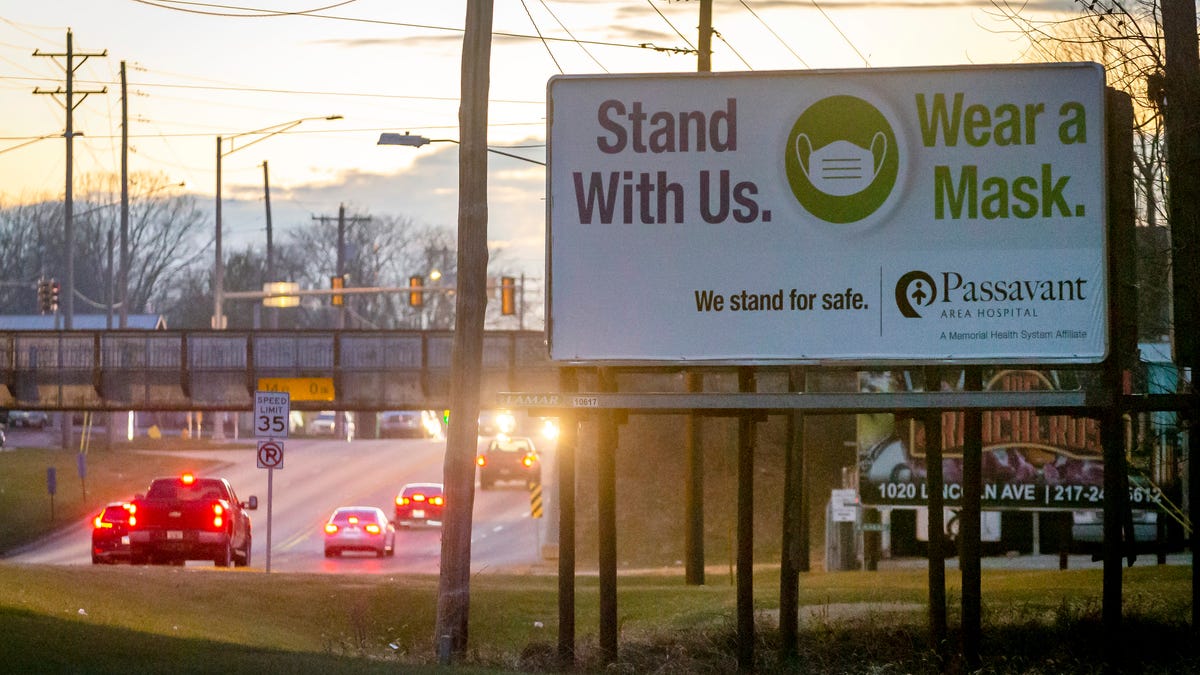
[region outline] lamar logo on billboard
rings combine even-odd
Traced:
[[[828,223],[847,224],[860,222],[876,213],[889,201],[902,168],[903,153],[891,123],[879,107],[857,96],[835,95],[818,100],[803,111],[793,124],[784,153],[786,175],[793,194],[802,207],[812,215]]]
[[[937,287],[933,279],[928,273],[918,270],[912,270],[900,277],[895,288],[895,297],[898,309],[905,318],[922,318],[918,308],[932,305],[936,298],[937,292]]]

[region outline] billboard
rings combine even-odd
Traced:
[[[613,363],[962,362],[989,363],[1099,362],[1107,352],[1104,111],[1104,72],[1096,63],[940,68],[702,74],[558,76],[548,83],[548,335],[552,360]]]
[[[1104,466],[1098,419],[1041,413],[1034,410],[982,410],[981,504],[984,509],[1051,510],[1101,509],[1104,495]],[[863,505],[914,507],[928,505],[927,475],[928,463],[925,427],[918,419],[901,415],[881,414],[858,416],[858,481]],[[947,507],[956,507],[962,504],[963,475],[964,419],[963,411],[941,411],[943,494]],[[987,384],[990,391],[1024,391],[1081,386],[1072,372],[1005,370],[995,373]],[[1132,474],[1129,495],[1134,508],[1144,508],[1160,501],[1159,489]],[[872,380],[868,390],[905,390],[905,384],[889,372],[862,376]]]

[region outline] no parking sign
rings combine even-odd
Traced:
[[[259,440],[257,444],[257,464],[258,468],[271,469],[282,469],[284,457],[284,446],[283,442],[272,439],[266,440]]]

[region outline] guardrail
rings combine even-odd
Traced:
[[[104,331],[27,331],[0,333],[0,407],[16,409],[71,410],[250,410],[254,392],[265,377],[277,386],[291,378],[331,380],[331,397],[292,396],[294,410],[440,408],[448,403],[453,332],[441,331]],[[547,357],[544,334],[539,331],[497,331],[485,333],[481,401],[491,401],[499,391],[548,389],[557,387],[557,368]]]

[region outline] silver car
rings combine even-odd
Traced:
[[[324,525],[324,557],[340,556],[344,551],[355,551],[374,552],[376,557],[393,556],[395,549],[395,527],[381,508],[367,506],[348,506],[337,508]]]

